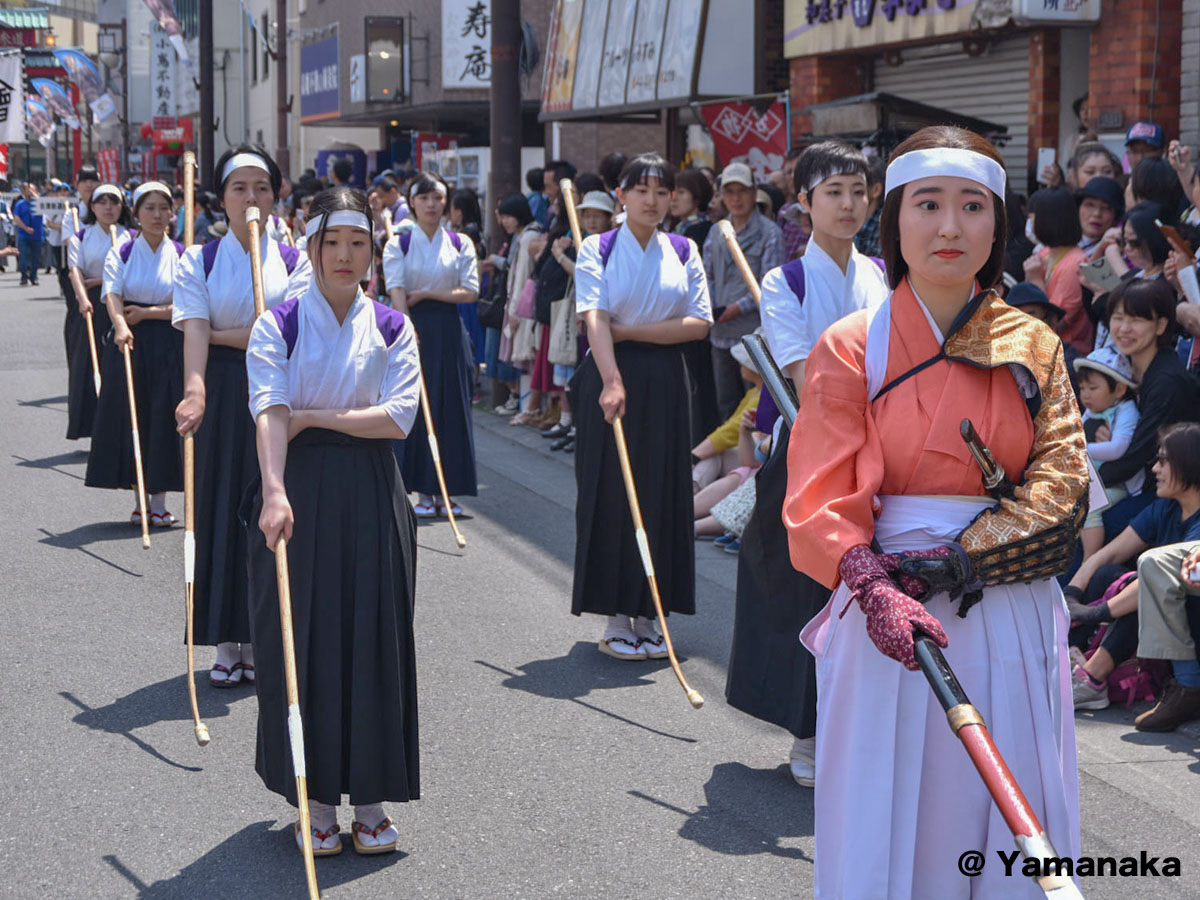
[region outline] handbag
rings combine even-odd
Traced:
[[[547,358],[553,365],[576,366],[578,361],[578,338],[575,323],[575,302],[574,281],[568,284],[566,296],[551,303],[550,335]]]
[[[496,270],[489,275],[489,289],[486,296],[481,295],[476,305],[477,318],[483,328],[500,328],[503,323],[505,308],[507,304],[507,280],[503,272]]]
[[[519,296],[516,307],[516,315],[522,319],[534,319],[536,310],[537,278],[530,277],[526,281]]]

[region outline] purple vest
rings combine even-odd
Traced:
[[[268,310],[274,317],[284,339],[287,350],[287,359],[291,357],[298,339],[299,317],[299,299],[298,295]],[[404,317],[401,313],[373,300],[376,327],[386,344],[390,348],[400,335],[404,326]]]

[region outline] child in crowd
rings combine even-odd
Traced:
[[[1103,347],[1073,362],[1078,375],[1080,400],[1084,408],[1083,421],[1089,457],[1096,467],[1105,462],[1120,459],[1127,451],[1140,417],[1133,394],[1137,386],[1129,360],[1111,347]],[[1084,560],[1102,548],[1104,541],[1103,510],[1094,510],[1089,513],[1081,537]],[[1132,479],[1104,488],[1110,506],[1141,490],[1145,473],[1139,470]]]
[[[739,365],[740,377],[751,385],[732,414],[692,450],[693,466],[692,478],[694,492],[700,492],[745,466],[739,455],[739,428],[746,411],[753,413],[757,408],[760,399],[762,379],[750,365],[748,355],[740,342],[731,347],[731,353]],[[721,499],[722,494],[711,500]],[[737,481],[729,488],[736,487]]]

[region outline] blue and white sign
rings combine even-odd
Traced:
[[[339,117],[339,49],[337,34],[301,48],[300,52],[301,68],[300,76],[301,122],[306,124]]]

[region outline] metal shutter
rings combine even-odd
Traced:
[[[903,63],[899,66],[888,66],[881,57],[874,62],[874,89],[1007,126],[1009,139],[1003,150],[1011,184],[1023,186],[1027,176],[1029,77],[1029,39],[1027,34],[991,41],[983,56],[967,57],[959,43],[902,49]]]

